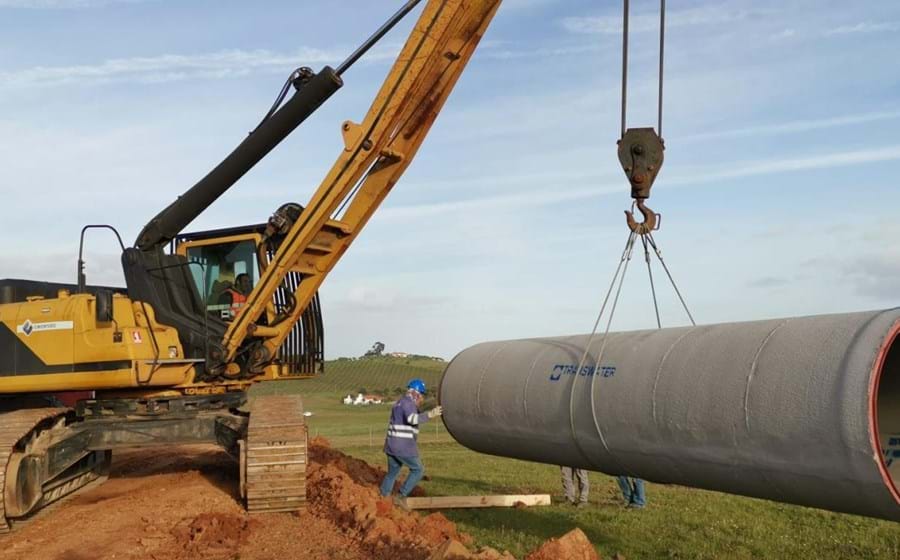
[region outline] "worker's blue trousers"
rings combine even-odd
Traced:
[[[383,480],[380,489],[381,496],[389,496],[392,492],[395,481],[404,465],[409,468],[409,474],[400,489],[399,494],[403,497],[407,497],[424,476],[424,466],[418,457],[400,457],[387,454],[388,472]]]
[[[646,499],[643,480],[638,478],[632,478],[625,476],[618,476],[617,480],[626,502],[631,506],[641,508],[646,505]]]

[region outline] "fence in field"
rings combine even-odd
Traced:
[[[365,447],[380,448],[384,443],[386,428],[386,416],[384,421],[377,424],[326,424],[320,425],[314,422],[310,422],[309,433],[310,437],[322,436],[334,445],[340,447]],[[453,439],[441,421],[432,421],[421,427],[418,439],[419,446],[425,445],[454,443]]]

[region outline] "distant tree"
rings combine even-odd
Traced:
[[[363,357],[377,357],[382,356],[383,352],[385,348],[385,344],[381,342],[376,342],[370,350],[366,351]]]

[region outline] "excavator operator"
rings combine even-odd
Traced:
[[[229,314],[232,319],[236,314],[244,305],[253,287],[252,282],[248,274],[242,273],[235,278],[234,285],[225,289],[219,297],[218,304],[231,306]]]

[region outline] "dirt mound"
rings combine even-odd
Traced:
[[[287,558],[326,560],[513,560],[511,555],[488,548],[470,551],[472,540],[439,512],[425,515],[403,511],[378,494],[378,486],[384,471],[329,447],[327,441],[318,438],[311,441],[307,483],[308,509],[303,513],[248,516],[239,502],[236,463],[226,454],[210,446],[179,446],[129,451],[116,454],[110,481],[74,497],[1,540],[0,560],[90,560],[96,558],[171,560],[202,559],[280,560]],[[528,557],[532,560],[556,559],[593,560],[598,558],[584,534],[577,530],[549,543]]]
[[[528,555],[525,560],[557,560],[561,559],[576,560],[600,560],[600,557],[587,537],[580,529],[576,528],[557,539],[551,539],[543,544],[540,548]]]
[[[424,517],[394,507],[390,499],[380,497],[377,488],[381,475],[375,476],[373,467],[333,449],[310,445],[311,460],[307,474],[307,490],[310,512],[317,516],[331,520],[348,535],[358,542],[376,559],[407,560],[427,559],[434,549],[451,539],[467,543],[472,541],[469,536],[458,532],[454,524],[437,512]]]
[[[259,526],[261,521],[255,519],[251,519],[243,515],[216,513],[204,513],[194,518],[185,518],[174,527],[171,532],[175,539],[176,544],[182,549],[186,558],[211,558],[220,557],[229,558],[233,555],[233,551],[247,542],[251,530]]]
[[[345,454],[331,447],[325,439],[318,436],[310,441],[308,449],[310,462],[315,464],[332,466],[348,475],[358,484],[373,486],[378,486],[385,474],[384,470],[373,466],[361,460]]]
[[[308,449],[310,462],[322,465],[329,465],[349,475],[359,485],[378,487],[386,474],[385,470],[331,448],[330,444],[327,439],[318,436],[310,440]],[[411,493],[412,496],[424,496],[425,492],[420,486],[416,486]],[[402,476],[394,485],[394,492],[398,492],[402,481]]]
[[[172,446],[120,452],[115,455],[110,479],[103,484],[74,497],[0,540],[0,560],[90,560],[113,558],[120,560],[172,560],[201,559],[281,560],[288,558],[307,560],[365,560],[371,556],[329,520],[319,518],[309,513],[248,516],[238,500],[238,470],[235,462],[218,448],[209,446]]]

